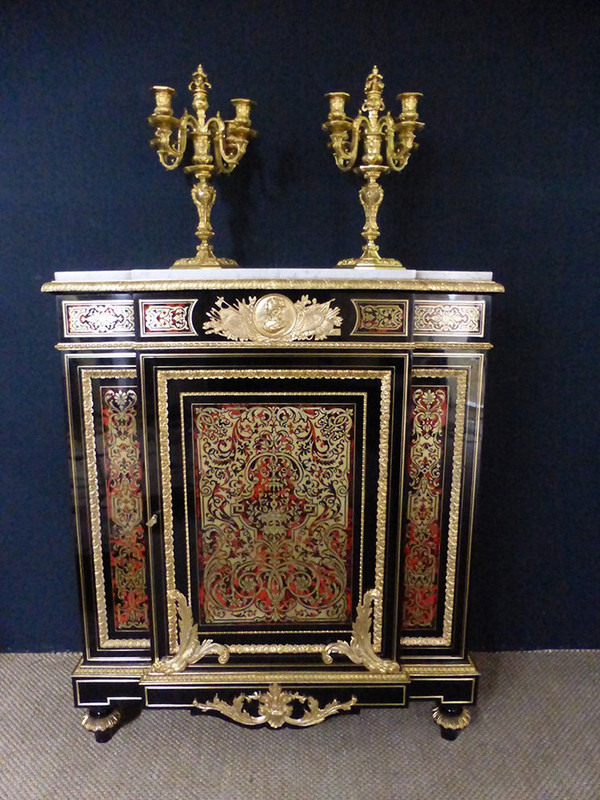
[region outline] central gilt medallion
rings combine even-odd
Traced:
[[[352,618],[351,595],[352,510],[355,413],[354,404],[323,404],[232,403],[226,404],[193,404],[195,488],[200,582],[200,608],[203,623],[344,623]]]

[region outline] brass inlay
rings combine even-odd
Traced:
[[[462,490],[464,445],[467,404],[467,383],[468,369],[452,369],[442,367],[435,369],[413,369],[413,378],[456,378],[456,397],[454,439],[448,530],[444,614],[442,630],[442,636],[402,636],[399,643],[404,646],[450,646],[452,641],[452,629],[456,581],[456,573],[460,511],[460,503]]]
[[[168,405],[168,381],[173,380],[216,379],[234,378],[239,379],[368,379],[380,381],[379,475],[377,493],[375,580],[376,597],[373,626],[373,643],[375,650],[381,649],[382,623],[382,606],[386,528],[389,457],[389,443],[391,416],[391,370],[347,369],[310,370],[302,369],[264,370],[232,369],[178,369],[173,370],[159,369],[157,373],[157,393],[159,442],[164,520],[164,544],[170,653],[174,653],[177,648],[177,620],[175,603],[170,592],[175,591],[174,525],[173,520],[171,460],[170,455]],[[295,652],[300,645],[288,645],[289,652]]]
[[[230,340],[239,341],[265,342],[282,341],[288,342],[312,340],[316,341],[324,339],[328,336],[339,336],[342,319],[338,308],[331,307],[332,300],[320,303],[306,295],[294,303],[287,296],[280,294],[269,294],[258,299],[254,297],[235,301],[233,305],[226,303],[222,297],[218,298],[216,305],[206,313],[209,319],[202,327],[209,334],[220,335]]]
[[[128,333],[134,334],[133,300],[112,300],[108,302],[62,301],[63,327],[65,337],[84,337],[121,336]]]
[[[105,293],[166,292],[172,291],[248,289],[263,290],[325,290],[334,289],[375,290],[453,293],[493,293],[504,292],[504,286],[493,281],[477,280],[467,281],[400,279],[390,280],[367,278],[362,279],[332,278],[275,278],[259,280],[253,279],[169,280],[144,280],[87,282],[50,281],[42,285],[41,292],[80,294],[100,292]]]
[[[81,368],[81,384],[85,453],[85,464],[87,475],[92,547],[92,560],[93,564],[98,632],[98,641],[100,648],[146,648],[150,646],[149,639],[110,639],[108,632],[108,622],[103,561],[102,526],[99,492],[99,480],[94,422],[93,379],[120,379],[124,378],[135,380],[137,374],[135,369],[127,368],[105,368],[94,369]]]
[[[463,301],[459,300],[445,301],[415,300],[413,329],[415,335],[439,335],[450,334],[483,337],[484,328],[485,301]]]
[[[375,65],[365,82],[365,99],[360,110],[365,112],[352,119],[345,114],[345,103],[349,96],[344,92],[333,92],[326,95],[330,102],[330,111],[323,129],[330,134],[330,148],[333,152],[336,164],[343,172],[352,169],[363,177],[365,182],[359,193],[359,198],[364,211],[366,220],[361,234],[366,243],[360,258],[346,259],[338,262],[338,266],[397,268],[402,268],[400,261],[381,257],[375,241],[380,232],[377,223],[377,215],[384,193],[378,181],[381,176],[390,172],[399,172],[407,165],[412,149],[416,148],[415,137],[418,130],[423,127],[423,123],[418,121],[417,106],[420,93],[408,92],[397,95],[403,109],[396,120],[390,113],[382,114],[385,108],[382,96],[384,82]],[[355,167],[361,142],[363,151],[360,164]]]
[[[328,717],[343,711],[348,711],[358,700],[354,695],[349,701],[341,703],[335,699],[321,708],[316,699],[291,691],[283,690],[278,683],[273,683],[266,691],[249,694],[241,694],[234,698],[231,704],[221,700],[217,694],[212,700],[205,703],[194,700],[193,706],[202,711],[216,711],[237,722],[247,726],[254,726],[266,724],[273,728],[279,728],[286,724],[298,727],[307,727],[320,723]],[[257,713],[253,714],[247,709],[257,703]]]
[[[384,659],[376,654],[371,643],[371,620],[374,602],[378,592],[374,590],[370,590],[365,593],[362,603],[357,607],[350,643],[340,640],[325,647],[322,655],[323,661],[327,664],[333,664],[332,652],[348,657],[354,663],[360,664],[371,672],[396,673],[401,672],[399,663],[389,659]]]
[[[366,299],[356,299],[352,298],[351,301],[355,308],[356,316],[354,327],[350,334],[352,336],[403,336],[407,335],[408,300]]]

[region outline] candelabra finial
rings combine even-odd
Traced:
[[[368,267],[402,268],[400,261],[381,257],[375,241],[380,232],[377,223],[377,213],[383,198],[383,190],[378,182],[380,176],[391,171],[399,172],[406,166],[415,143],[415,132],[424,125],[418,119],[416,108],[420,93],[404,93],[398,96],[403,109],[395,120],[390,113],[382,115],[385,108],[383,97],[384,81],[375,65],[365,81],[365,99],[361,107],[362,114],[353,119],[347,116],[344,108],[349,95],[343,92],[329,93],[330,111],[323,129],[330,134],[330,145],[337,165],[343,172],[352,169],[363,176],[366,182],[359,191],[359,198],[365,213],[365,224],[361,233],[366,242],[360,258],[341,260],[337,266]],[[362,153],[359,165],[355,167],[361,143]]]
[[[232,99],[236,114],[233,120],[223,120],[218,112],[215,116],[207,119],[206,114],[209,106],[208,91],[212,87],[203,68],[200,64],[193,74],[189,89],[193,95],[192,105],[196,116],[186,112],[179,118],[174,117],[171,102],[176,90],[169,87],[159,86],[151,87],[155,94],[156,107],[148,122],[155,128],[155,136],[150,143],[156,148],[161,164],[168,170],[176,169],[181,163],[186,152],[189,137],[193,144],[191,163],[183,168],[185,172],[192,175],[196,181],[192,188],[192,198],[197,210],[199,219],[196,235],[200,240],[195,257],[180,259],[173,266],[179,268],[192,268],[237,266],[235,261],[216,257],[211,243],[214,233],[210,220],[210,214],[216,198],[216,191],[209,181],[215,174],[232,172],[246,151],[247,145],[256,132],[251,128],[250,111],[252,101],[244,98]]]

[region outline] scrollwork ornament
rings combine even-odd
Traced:
[[[378,598],[378,591],[373,589],[366,592],[362,603],[358,605],[350,642],[339,640],[326,646],[322,655],[324,663],[329,664],[333,663],[332,653],[343,655],[350,659],[353,663],[360,664],[370,671],[381,673],[397,673],[401,671],[399,663],[390,659],[382,658],[374,651],[371,640],[371,625],[374,601]]]
[[[231,703],[221,700],[218,695],[205,703],[195,700],[193,706],[202,712],[215,711],[234,721],[247,726],[257,726],[266,724],[276,730],[286,724],[298,727],[308,727],[320,723],[328,717],[343,711],[348,711],[357,703],[357,698],[353,695],[350,700],[344,703],[334,700],[321,708],[316,698],[285,690],[278,683],[273,683],[266,692],[255,692],[249,695],[241,694],[235,697]],[[253,714],[248,708],[253,703],[257,703],[257,713]],[[303,712],[301,716],[297,716],[298,710]]]
[[[268,294],[259,298],[253,297],[237,301],[231,306],[220,296],[215,307],[208,312],[208,321],[204,323],[203,328],[207,333],[222,336],[229,340],[261,342],[324,340],[329,336],[339,336],[342,320],[339,309],[331,306],[331,301],[320,303],[306,295],[294,303],[283,294]]]
[[[229,659],[230,654],[227,647],[210,639],[198,641],[198,625],[193,622],[192,611],[184,595],[177,590],[170,590],[167,594],[168,600],[175,601],[179,626],[178,645],[177,652],[171,657],[155,661],[150,672],[164,674],[170,674],[182,672],[189,666],[210,655],[217,655],[220,664],[225,664]]]

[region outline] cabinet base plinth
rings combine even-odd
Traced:
[[[331,670],[303,670],[267,669],[259,673],[242,669],[192,668],[173,674],[157,674],[150,671],[150,665],[99,666],[80,663],[73,675],[75,704],[89,709],[83,726],[94,734],[98,742],[108,741],[119,728],[145,708],[177,708],[189,710],[192,715],[220,716],[243,726],[309,727],[335,716],[358,713],[362,708],[403,708],[413,701],[433,700],[437,702],[433,715],[444,739],[452,740],[469,724],[470,716],[467,706],[475,705],[479,675],[472,661],[466,659],[460,662],[404,664],[401,673],[371,673],[364,669]]]

